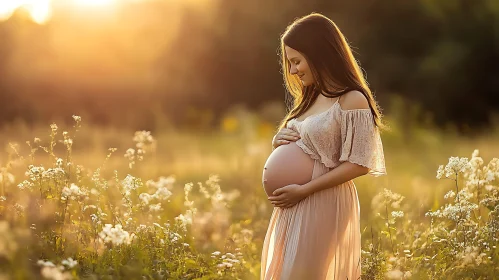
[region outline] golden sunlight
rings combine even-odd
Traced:
[[[75,3],[79,5],[86,6],[105,6],[113,4],[118,0],[71,0]]]
[[[35,22],[41,24],[45,23],[49,19],[51,15],[51,0],[11,0],[0,2],[0,20],[5,20],[9,18],[18,8],[24,8]]]
[[[52,9],[56,2],[64,3],[64,5],[68,4],[73,6],[85,8],[99,8],[110,7],[122,2],[134,2],[145,1],[143,0],[0,0],[0,21],[8,20],[17,9],[24,9],[37,24],[44,24],[49,20],[52,14]]]

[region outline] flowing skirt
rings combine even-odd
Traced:
[[[342,184],[314,193],[290,208],[283,208],[275,207],[273,211],[263,245],[261,264],[261,280],[317,280],[360,279],[361,271],[361,245],[360,222],[360,208],[357,191],[354,182],[351,180]],[[320,161],[315,160],[312,180],[332,170],[324,166]]]

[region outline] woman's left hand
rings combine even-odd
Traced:
[[[273,195],[268,197],[268,198],[272,203],[275,207],[280,207],[285,208],[292,207],[307,196],[302,185],[296,184],[292,184],[276,189],[273,193]]]

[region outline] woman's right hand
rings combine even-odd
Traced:
[[[274,149],[281,145],[290,143],[290,141],[296,141],[300,139],[301,138],[299,134],[295,131],[291,129],[287,128],[282,128],[273,138],[272,143],[273,149]]]

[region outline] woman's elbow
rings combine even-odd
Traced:
[[[369,170],[370,170],[369,168],[359,164],[349,162],[351,167],[352,173],[354,173],[355,177],[362,176],[368,174]]]
[[[362,176],[365,175],[369,173],[369,168],[364,166],[358,165],[357,165],[358,172],[360,175],[358,176]]]

